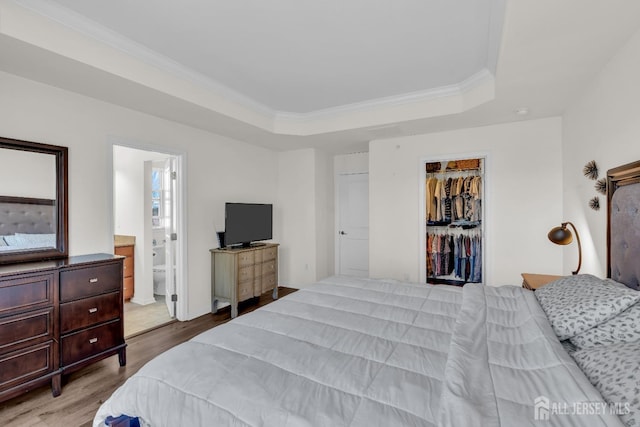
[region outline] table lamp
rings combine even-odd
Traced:
[[[555,227],[548,233],[548,237],[550,241],[556,244],[563,245],[568,245],[573,241],[573,237],[571,232],[566,226],[569,225],[573,228],[576,238],[578,247],[578,265],[575,271],[571,272],[574,275],[578,274],[581,266],[582,257],[582,253],[580,240],[579,235],[574,225],[570,222],[563,222],[560,227]]]

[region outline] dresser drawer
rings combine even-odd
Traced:
[[[262,292],[262,264],[256,264],[254,268],[253,292],[254,297],[255,296],[260,296]]]
[[[53,308],[48,308],[11,316],[0,319],[0,351],[4,351],[10,347],[22,344],[26,344],[30,341],[36,342],[44,340],[49,340],[53,339]]]
[[[122,282],[122,263],[117,263],[70,270],[65,270],[60,272],[60,296],[61,302],[67,301],[119,290]]]
[[[277,277],[275,273],[271,274],[268,274],[263,276],[262,281],[262,293],[264,293],[277,287]]]
[[[132,277],[134,272],[134,261],[132,257],[126,257],[123,261],[123,276],[126,277]]]
[[[260,264],[255,264],[254,269],[253,277],[257,279],[255,280],[259,280],[260,276],[262,276],[263,272],[262,267],[262,263],[258,263]]]
[[[263,250],[263,261],[267,262],[265,261],[275,260],[277,256],[277,247],[270,247]]]
[[[54,341],[49,341],[44,343],[25,348],[0,356],[0,390],[6,389],[12,386],[20,384],[48,373],[53,372]]]
[[[35,308],[53,305],[54,299],[54,278],[53,274],[45,274],[4,280],[0,281],[0,316]]]
[[[239,268],[253,265],[255,261],[254,260],[254,251],[247,251],[237,255],[238,265]]]
[[[120,315],[120,292],[116,292],[66,303],[60,305],[60,324],[61,334],[63,334],[110,320],[118,319]]]
[[[132,277],[125,277],[123,281],[123,296],[124,300],[128,301],[129,300],[134,296],[134,278]]]
[[[251,265],[251,266],[240,268],[238,272],[238,276],[237,278],[238,282],[240,282],[249,281],[253,279],[254,275],[254,266]]]
[[[107,350],[123,343],[121,332],[121,321],[119,320],[74,333],[62,338],[61,343],[61,365],[66,366]]]
[[[272,261],[264,262],[262,265],[262,273],[263,275],[270,274],[275,274],[276,270],[276,262],[277,261],[273,260]]]
[[[254,295],[254,283],[252,279],[251,280],[238,283],[238,302],[244,301],[253,297]]]
[[[134,253],[134,246],[132,245],[129,245],[125,246],[119,246],[114,248],[114,254],[119,255],[127,257],[132,257]]]

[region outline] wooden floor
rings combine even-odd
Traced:
[[[127,340],[127,365],[121,368],[118,364],[118,358],[114,356],[94,364],[72,374],[67,379],[63,379],[62,395],[53,399],[49,387],[45,386],[0,404],[0,426],[18,426],[22,427],[37,426],[58,427],[91,426],[93,418],[99,407],[124,381],[136,372],[149,360],[168,349],[189,339],[206,330],[227,322],[230,318],[230,311],[228,307],[222,309],[216,314],[208,314],[187,322],[175,322],[133,337]],[[244,314],[271,302],[270,292],[258,298],[241,304],[239,308],[239,315]],[[279,287],[279,295],[284,296],[295,291],[295,289]]]

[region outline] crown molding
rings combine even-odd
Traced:
[[[12,0],[17,4],[41,15],[83,35],[119,51],[146,64],[168,73],[180,79],[212,91],[244,107],[273,118],[275,114],[274,110],[245,95],[217,82],[212,79],[146,47],[74,11],[47,0]]]
[[[300,114],[283,112],[276,112],[275,124],[274,129],[276,133],[303,136],[375,126],[382,126],[400,122],[441,116],[459,113],[495,99],[495,77],[489,70],[483,69],[458,84],[452,85],[396,96],[383,98]]]
[[[11,0],[14,4],[37,14],[93,41],[113,49],[128,57],[176,79],[202,89],[197,99],[185,93],[183,99],[275,134],[292,135],[312,135],[371,126],[380,126],[394,122],[433,117],[458,113],[493,99],[495,95],[495,79],[492,72],[485,68],[457,84],[375,99],[302,113],[275,110],[210,78],[123,36],[76,12],[48,0]],[[216,104],[215,99],[224,100],[223,104]],[[237,107],[244,109],[244,113],[238,112]],[[178,92],[171,96],[181,96]],[[494,0],[498,3],[505,0]]]
[[[381,108],[390,107],[401,106],[426,102],[449,97],[462,96],[471,91],[475,88],[488,82],[492,82],[494,78],[493,74],[487,69],[483,69],[459,83],[420,91],[380,98],[318,110],[307,113],[300,113],[276,111],[275,113],[278,118],[287,120],[306,121],[344,114],[359,112],[370,112]]]

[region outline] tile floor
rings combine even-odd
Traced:
[[[169,316],[165,301],[165,296],[161,295],[154,295],[156,302],[152,304],[145,305],[141,305],[129,302],[125,302],[124,309],[124,332],[125,338],[127,338],[147,330],[152,329],[175,320]]]

